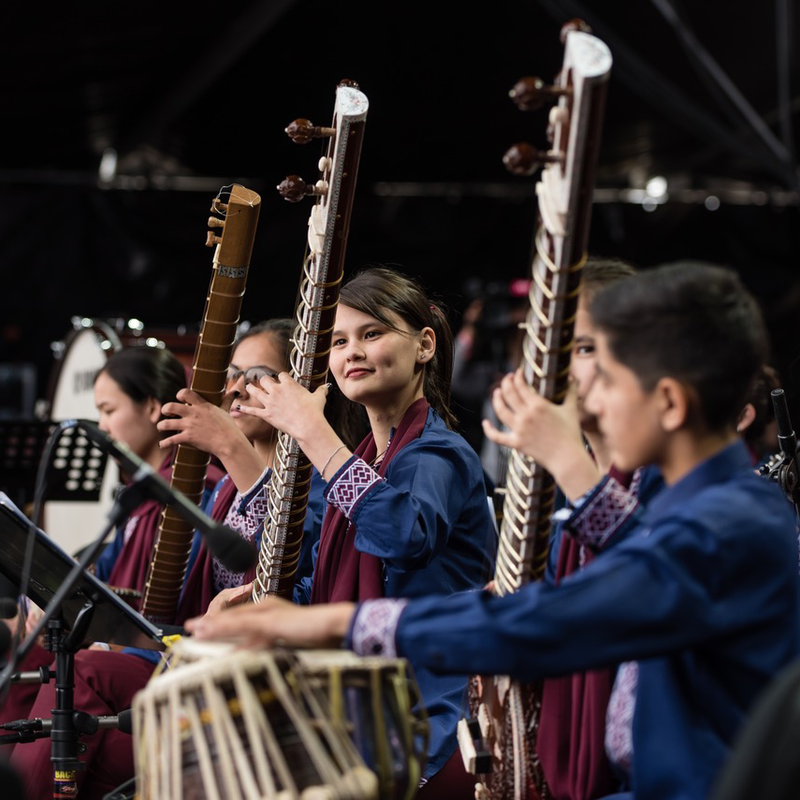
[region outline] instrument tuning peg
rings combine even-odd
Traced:
[[[227,212],[229,206],[225,203],[218,196],[212,199],[211,212],[220,214],[224,216]]]
[[[519,80],[508,93],[510,97],[521,111],[535,111],[541,108],[545,103],[557,100],[559,96],[568,94],[572,91],[567,87],[549,86],[541,79],[537,77],[527,77]]]
[[[556,125],[566,125],[569,118],[569,113],[567,109],[561,106],[555,106],[550,109],[548,118],[547,135],[547,140],[553,145],[555,138]]]
[[[278,192],[289,202],[300,202],[305,196],[323,195],[327,190],[327,185],[324,181],[320,181],[315,185],[311,185],[307,183],[300,177],[296,175],[292,175],[283,180],[277,187]]]
[[[566,45],[567,35],[572,32],[577,32],[591,33],[592,31],[589,25],[579,18],[574,18],[563,25],[560,31],[560,40],[563,45]]]
[[[286,127],[285,131],[295,144],[307,144],[313,139],[333,136],[335,133],[335,128],[315,126],[307,119],[300,118],[295,120]]]
[[[522,142],[512,146],[503,157],[503,163],[512,174],[524,176],[529,176],[536,172],[544,163],[563,162],[563,156],[555,152],[546,152],[538,150],[528,143]]]
[[[205,245],[208,247],[212,247],[216,244],[218,244],[222,241],[221,237],[216,235],[212,230],[208,230]],[[214,229],[214,228],[219,229],[224,228],[224,220],[223,220],[213,216],[208,218],[208,227]],[[216,198],[212,205],[212,211],[215,211]]]

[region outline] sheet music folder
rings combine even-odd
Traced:
[[[95,606],[93,618],[87,634],[87,640],[163,651],[162,630],[149,622],[109,589],[93,575],[84,571],[71,595],[62,605],[62,617],[70,629],[77,615],[88,599],[92,600]],[[27,595],[41,608],[45,608],[76,563],[39,528],[34,528],[36,538]],[[5,494],[0,493],[0,570],[15,586],[19,585],[31,523]]]

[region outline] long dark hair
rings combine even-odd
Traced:
[[[187,376],[184,367],[174,354],[169,350],[144,346],[134,346],[123,349],[111,356],[98,375],[105,373],[119,385],[120,389],[136,403],[142,403],[151,398],[156,399],[161,405],[175,400],[178,391],[187,386]]]
[[[357,273],[341,290],[340,303],[377,319],[391,329],[398,330],[396,322],[391,315],[395,315],[401,319],[415,332],[427,327],[433,328],[436,338],[436,348],[433,358],[424,365],[423,392],[427,400],[451,430],[457,425],[457,420],[450,408],[450,400],[454,345],[452,331],[442,308],[431,300],[421,286],[411,278],[385,267],[373,267]]]

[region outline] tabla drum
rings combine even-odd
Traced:
[[[105,322],[88,318],[72,317],[73,328],[63,341],[51,345],[57,360],[51,377],[49,394],[49,418],[57,422],[75,418],[97,420],[97,411],[94,404],[94,379],[111,355],[122,348],[121,340],[112,326]],[[113,504],[113,494],[118,481],[118,469],[103,456],[104,472],[97,482],[100,491],[93,500],[50,500],[44,504],[42,527],[66,552],[74,553],[93,541],[106,524],[108,514]]]
[[[171,648],[171,667],[155,676],[144,690],[136,695],[133,706],[134,748],[138,797],[144,800],[192,800],[196,798],[257,800],[264,798],[283,800],[365,800],[378,797],[378,779],[364,764],[346,733],[326,715],[322,698],[297,667],[297,659],[291,652],[238,650],[225,646],[182,640]]]
[[[326,712],[330,719],[347,730],[356,748],[366,764],[378,775],[380,797],[386,800],[411,800],[417,793],[427,751],[428,737],[427,717],[409,663],[404,659],[361,658],[349,651],[329,651],[309,650],[296,652],[299,671],[322,696]]]

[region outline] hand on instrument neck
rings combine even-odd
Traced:
[[[293,380],[288,373],[283,372],[275,380],[263,381],[261,386],[247,384],[248,396],[259,403],[261,407],[241,405],[238,409],[240,413],[259,417],[268,421],[273,427],[283,431],[294,439],[309,460],[320,473],[324,470],[326,477],[333,475],[352,454],[343,444],[341,440],[325,418],[324,407],[328,389],[326,384],[312,393]]]
[[[161,440],[161,448],[183,444],[187,444],[217,456],[239,491],[245,492],[255,484],[274,455],[274,442],[267,441],[255,449],[227,411],[208,402],[190,388],[179,391],[177,401],[165,404],[161,410],[167,418],[158,422],[158,430],[173,434]]]

